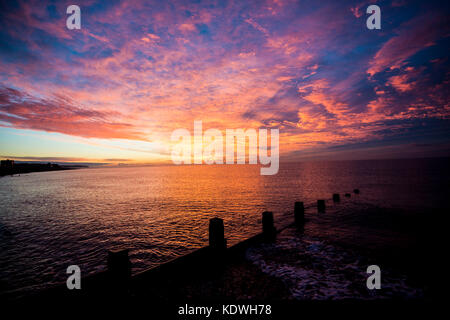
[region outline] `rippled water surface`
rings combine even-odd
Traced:
[[[304,201],[307,207],[311,207],[317,199],[330,199],[332,193],[350,192],[355,188],[362,190],[359,198],[347,203],[349,211],[360,202],[378,206],[409,208],[428,208],[448,206],[444,201],[450,186],[448,159],[424,160],[309,162],[294,164],[281,164],[279,173],[274,176],[260,176],[258,166],[239,165],[92,168],[69,171],[43,172],[0,178],[0,292],[44,287],[65,280],[67,265],[78,264],[85,275],[106,268],[106,249],[118,247],[129,248],[134,272],[168,260],[207,244],[208,220],[214,216],[224,218],[226,236],[230,245],[260,231],[260,213],[265,210],[273,211],[278,225],[291,222],[294,201]],[[346,229],[339,232],[354,232],[354,230]]]

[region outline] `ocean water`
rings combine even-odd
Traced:
[[[273,176],[260,176],[258,166],[242,165],[134,167],[94,168],[64,171],[34,173],[0,178],[0,293],[23,292],[32,291],[65,281],[67,267],[73,264],[80,265],[83,275],[91,274],[106,268],[106,250],[112,248],[129,248],[134,273],[184,254],[207,244],[209,219],[216,216],[224,219],[226,237],[231,245],[261,231],[261,212],[273,210],[277,226],[282,226],[292,222],[294,201],[304,201],[308,215],[317,215],[314,209],[317,199],[325,199],[330,210],[336,213],[333,217],[335,225],[345,220],[341,227],[324,230],[311,223],[311,235],[320,237],[322,233],[340,239],[356,237],[366,217],[358,216],[361,208],[397,208],[419,212],[429,212],[437,208],[449,210],[448,193],[450,189],[449,159],[416,159],[412,160],[387,160],[281,163],[279,173]],[[370,229],[379,242],[396,241],[385,235],[387,226],[382,224]],[[314,238],[308,238],[310,251],[323,246],[323,252],[332,252],[325,243],[316,243]],[[340,193],[343,200],[338,207],[331,202],[332,193]],[[347,199],[342,196],[356,188],[361,189],[361,194]],[[305,293],[301,290],[303,283],[293,288],[294,296],[304,297]],[[254,263],[261,265],[262,252],[253,251]]]

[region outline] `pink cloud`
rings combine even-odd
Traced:
[[[164,2],[149,11],[146,2],[125,1],[96,14],[90,25],[75,36],[56,25],[49,26],[26,12],[25,19],[33,29],[43,30],[49,27],[52,35],[69,48],[70,59],[31,39],[30,34],[11,31],[13,36],[27,43],[31,52],[40,54],[41,60],[0,65],[0,73],[7,75],[8,87],[20,88],[26,97],[14,99],[7,95],[0,119],[16,127],[58,132],[84,137],[138,139],[160,139],[163,144],[174,128],[191,128],[194,119],[203,119],[205,127],[236,128],[275,126],[282,128],[282,150],[291,151],[301,148],[381,138],[379,131],[384,129],[382,121],[425,116],[438,117],[449,113],[444,84],[437,85],[418,79],[423,69],[406,66],[409,58],[436,41],[444,32],[438,30],[442,19],[421,17],[404,24],[393,37],[386,41],[372,58],[373,51],[358,60],[354,49],[367,41],[365,33],[351,32],[354,21],[347,7],[334,2],[297,17],[292,7],[300,4],[288,1],[269,1],[253,6],[243,15],[239,2],[231,2],[222,7],[206,8],[201,5],[178,4],[176,9]],[[350,10],[357,17],[363,15],[363,3]],[[373,76],[389,69],[389,74],[379,81]],[[130,18],[143,23],[130,24]],[[362,85],[372,86],[361,91]],[[39,10],[38,16],[44,15],[45,11]],[[112,20],[115,28],[109,27]]]
[[[38,130],[56,132],[88,138],[115,138],[126,139],[145,140],[144,136],[140,133],[136,131],[132,125],[121,122],[108,120],[112,118],[116,118],[121,115],[114,113],[110,113],[95,111],[75,106],[70,99],[56,96],[52,99],[38,99],[27,94],[10,88],[0,87],[0,103],[4,106],[1,110],[0,115],[0,120],[11,124],[17,128]]]
[[[388,40],[375,55],[369,64],[371,66],[366,70],[370,76],[374,76],[375,74],[387,69],[397,69],[405,65],[407,59],[427,47],[434,45],[436,40],[444,34],[445,30],[445,17],[441,15],[436,15],[432,19],[427,15],[418,17],[404,24],[398,31],[398,35]]]
[[[409,78],[407,74],[405,74],[401,75],[393,76],[388,79],[388,83],[396,89],[401,92],[406,92],[411,90],[414,88],[415,82],[409,82]]]

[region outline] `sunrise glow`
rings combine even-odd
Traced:
[[[436,7],[424,12],[419,5],[406,7],[402,1],[386,2],[382,30],[367,30],[365,6],[336,1],[302,2],[276,0],[260,2],[226,1],[199,3],[147,1],[105,2],[80,1],[82,24],[81,30],[68,30],[65,25],[67,16],[64,5],[54,4],[43,5],[40,1],[8,3],[8,10],[2,10],[0,62],[0,118],[1,156],[19,160],[81,161],[111,163],[149,163],[170,162],[171,132],[182,127],[192,131],[194,119],[202,120],[204,129],[275,128],[280,129],[280,157],[285,160],[312,159],[351,159],[438,156],[448,152],[449,86],[448,60],[444,55],[448,42],[448,27],[443,21],[448,17]]]

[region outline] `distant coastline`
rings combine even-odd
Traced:
[[[65,170],[71,170],[85,168],[89,167],[85,165],[62,165],[54,163],[17,163],[12,160],[7,160],[1,160],[0,173],[0,178],[7,175],[22,174],[34,172],[54,171]]]

